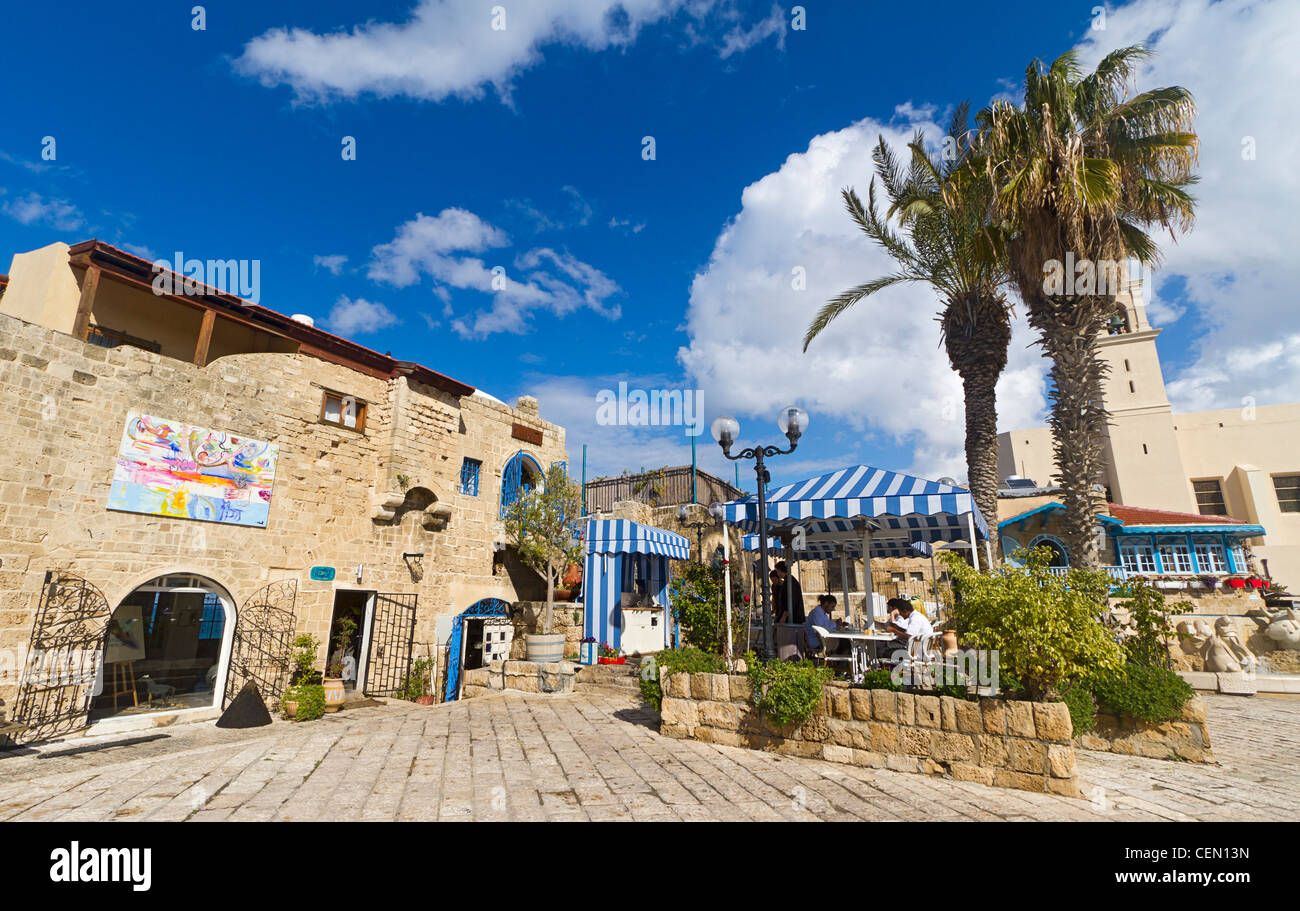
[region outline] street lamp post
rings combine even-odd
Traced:
[[[720,519],[723,513],[721,503],[714,502],[707,510],[712,521],[686,522],[690,514],[690,509],[685,503],[678,508],[678,516],[679,524],[684,528],[695,529],[697,537],[697,551],[700,563],[704,564],[704,558],[702,546],[703,529],[714,526]]]
[[[734,417],[724,416],[716,419],[711,426],[712,434],[729,460],[754,459],[757,484],[761,590],[764,631],[762,659],[769,662],[776,659],[768,561],[766,506],[766,485],[770,478],[764,463],[766,457],[792,453],[796,449],[798,441],[808,424],[808,414],[801,409],[792,406],[782,410],[778,419],[778,426],[790,442],[789,448],[784,450],[773,446],[761,446],[749,447],[734,455],[729,451],[739,433],[739,423]]]

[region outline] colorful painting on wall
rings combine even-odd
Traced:
[[[154,417],[133,411],[128,413],[108,502],[108,509],[245,526],[266,527],[278,453],[277,445]]]

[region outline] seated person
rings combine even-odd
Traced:
[[[890,618],[884,626],[884,632],[894,633],[894,640],[877,643],[877,654],[882,657],[892,657],[897,650],[906,650],[911,639],[932,633],[933,629],[928,619],[916,609],[912,601],[905,598],[893,598],[886,603],[890,610]]]
[[[828,594],[818,596],[818,603],[808,615],[804,625],[805,633],[810,651],[817,651],[822,645],[821,638],[813,627],[819,626],[831,632],[843,626],[842,621],[834,621],[831,617],[837,602],[835,596]],[[827,645],[828,654],[837,654],[845,644],[842,640],[835,640]]]

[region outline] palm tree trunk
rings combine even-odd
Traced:
[[[1099,537],[1095,531],[1104,502],[1105,446],[1109,416],[1103,400],[1103,383],[1107,367],[1098,354],[1097,344],[1104,317],[1114,305],[1107,307],[1102,298],[1042,298],[1031,303],[1029,322],[1039,333],[1042,347],[1053,364],[1049,375],[1053,387],[1050,426],[1053,432],[1055,461],[1062,491],[1064,537],[1071,565],[1094,568],[1100,564]]]
[[[996,393],[997,371],[976,370],[963,374],[965,422],[966,426],[965,447],[969,488],[976,504],[988,525],[990,546],[994,566],[1001,557],[997,521],[998,459]]]

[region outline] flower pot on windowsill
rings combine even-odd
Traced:
[[[1241,589],[1245,587],[1246,583],[1246,579],[1234,578],[1226,580],[1228,587],[1235,589]]]

